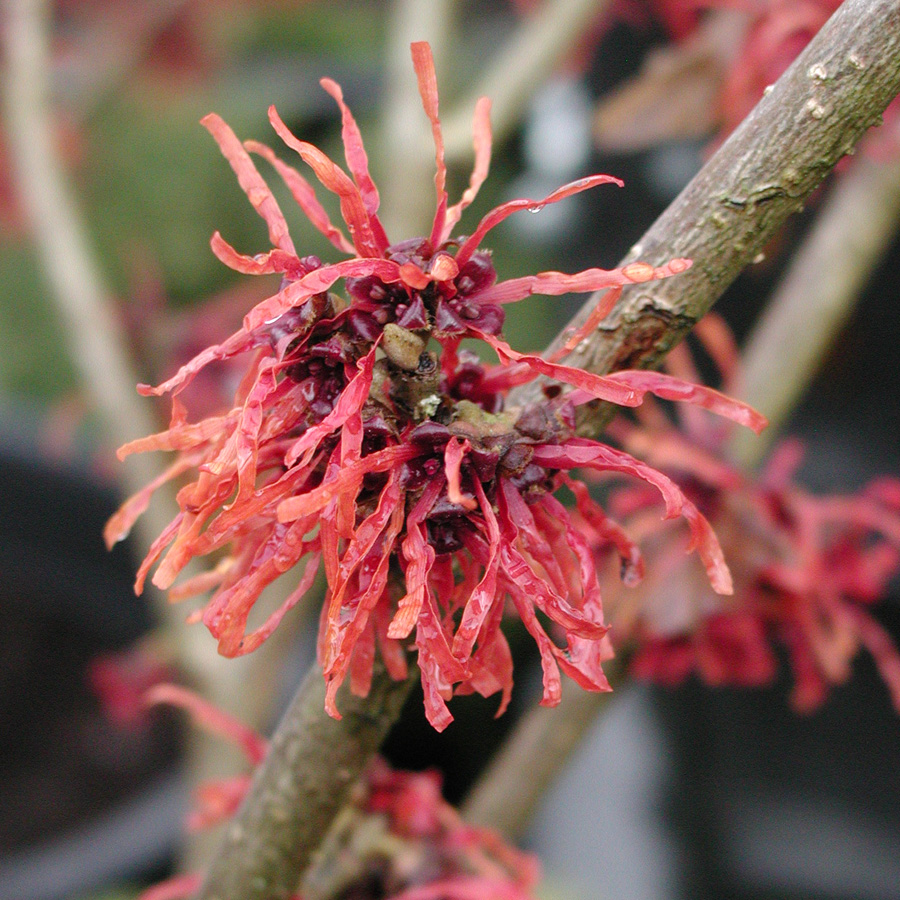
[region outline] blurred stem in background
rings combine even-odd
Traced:
[[[761,438],[735,433],[732,449],[735,459],[748,469],[756,466],[803,395],[849,317],[900,224],[900,164],[895,160],[881,161],[861,155],[848,170],[838,176],[802,245],[794,254],[789,267],[745,345],[742,357],[742,398],[765,414],[771,423]]]
[[[5,58],[6,62],[4,111],[21,200],[29,216],[34,241],[55,302],[65,323],[65,334],[91,408],[99,417],[106,446],[114,447],[159,430],[148,402],[136,394],[137,374],[128,355],[129,342],[110,291],[95,260],[78,201],[56,149],[53,130],[54,116],[50,78],[50,41],[51,3],[47,0],[5,0]],[[266,728],[273,712],[273,690],[285,640],[290,641],[291,631],[286,629],[266,652],[231,661],[219,657],[215,643],[202,627],[186,627],[182,608],[169,604],[164,596],[148,583],[147,590],[161,621],[153,643],[189,684],[215,704],[239,714],[253,728]],[[194,731],[186,765],[188,781],[192,786],[227,771],[234,761],[233,750],[219,740]],[[175,514],[174,491],[161,491],[134,528],[138,552],[142,555]],[[131,495],[153,480],[162,470],[158,456],[140,453],[116,470],[121,473],[123,495]],[[207,834],[196,837],[188,864],[195,868],[211,850]],[[117,73],[130,70],[129,60],[119,55]],[[138,54],[143,46],[137,41],[130,46]],[[172,12],[178,5],[170,2],[166,8]]]

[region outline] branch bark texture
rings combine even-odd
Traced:
[[[306,676],[274,735],[266,759],[258,769],[245,802],[225,832],[197,900],[284,900],[291,895],[348,795],[398,717],[417,672],[414,666],[407,681],[395,682],[377,661],[370,691],[364,699],[343,690],[337,702],[344,718],[335,721],[324,712],[325,682],[317,666]]]
[[[882,112],[900,90],[900,14],[895,0],[846,0],[746,119],[630,251],[622,265],[639,259],[658,266],[675,256],[692,258],[694,266],[681,276],[628,289],[607,319],[564,360],[567,364],[601,374],[621,369],[653,367],[691,329],[793,212],[797,212],[842,156],[851,152],[867,129],[881,122]],[[584,429],[597,431],[608,420],[609,410],[595,409]],[[597,302],[592,296],[570,325],[582,324]],[[536,400],[538,388],[532,388],[519,399]],[[556,350],[566,339],[562,334],[549,349]]]

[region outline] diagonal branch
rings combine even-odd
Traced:
[[[268,755],[256,772],[247,800],[227,828],[197,900],[285,900],[293,893],[327,831],[399,714],[418,670],[413,665],[407,681],[395,682],[378,662],[368,696],[362,699],[343,689],[337,702],[344,718],[336,721],[324,713],[325,685],[322,673],[316,666],[308,673],[272,738]]]
[[[658,266],[675,256],[692,258],[693,268],[681,276],[629,289],[595,333],[566,358],[567,364],[598,373],[654,366],[698,321],[792,213],[798,211],[842,156],[851,151],[868,128],[881,122],[882,112],[900,89],[900,20],[894,0],[846,0],[745,120],[631,250],[623,264],[639,259]],[[597,432],[608,419],[608,412],[596,409],[585,427]],[[592,296],[570,324],[576,327],[585,321],[597,302]],[[539,388],[531,385],[519,400],[536,399]],[[565,341],[562,334],[549,349],[554,351]]]
[[[640,258],[657,265],[675,255],[691,256],[695,266],[685,275],[633,289],[566,362],[602,374],[624,368],[653,366],[701,318],[792,212],[796,211],[839,159],[852,148],[900,89],[900,17],[892,0],[847,0],[747,119],[635,246],[625,262]],[[542,794],[565,765],[595,715],[604,705],[605,694],[591,701],[570,691],[555,710],[537,709],[525,717],[465,802],[464,812],[476,824],[496,826],[512,837],[524,829]],[[603,427],[611,411],[598,406],[581,426],[595,434]],[[592,297],[550,349],[560,347],[570,329],[584,321],[597,301]],[[883,173],[882,189],[896,176]]]

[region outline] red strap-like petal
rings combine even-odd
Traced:
[[[634,263],[619,269],[608,270],[593,268],[571,274],[550,271],[500,282],[480,292],[469,295],[473,302],[503,304],[517,301],[531,295],[557,295],[569,293],[583,293],[664,278],[683,272],[690,267],[690,261],[683,259],[673,259],[663,266],[654,268],[642,263]]]
[[[413,42],[411,46],[412,61],[417,77],[418,87],[424,110],[430,121],[435,148],[436,168],[435,182],[436,192],[436,210],[430,239],[431,247],[436,250],[440,245],[440,238],[444,231],[448,199],[446,191],[446,168],[443,138],[439,119],[437,83],[433,57],[430,46],[427,42]]]
[[[267,145],[254,141],[245,141],[244,145],[248,151],[262,156],[274,167],[309,220],[337,249],[350,254],[355,254],[355,249],[349,240],[331,221],[327,213],[318,200],[311,185],[296,169],[282,161]]]
[[[250,157],[237,137],[227,124],[217,114],[210,114],[201,119],[201,124],[210,132],[237,176],[239,184],[256,210],[268,225],[270,239],[273,245],[291,254],[296,255],[295,247],[289,235],[286,221],[271,191],[256,169]]]
[[[342,117],[342,138],[345,150],[345,157],[350,171],[355,181],[369,216],[369,221],[376,239],[383,253],[389,243],[381,223],[377,216],[380,200],[377,188],[369,173],[368,160],[360,131],[352,114],[344,101],[342,91],[339,85],[331,79],[324,78],[319,81],[322,86],[336,101],[340,109]]]
[[[301,277],[306,271],[296,256],[277,248],[265,254],[259,254],[251,257],[238,252],[222,238],[220,233],[215,231],[210,241],[211,248],[218,259],[230,268],[243,274],[262,275],[284,273],[293,278]]]
[[[248,332],[275,321],[287,311],[302,304],[312,296],[327,290],[341,278],[373,275],[388,283],[401,281],[400,268],[395,262],[376,258],[361,259],[356,258],[321,267],[307,274],[297,281],[291,283],[276,294],[260,303],[245,316],[244,329]]]
[[[473,169],[468,186],[459,202],[448,208],[443,230],[435,246],[441,246],[448,240],[453,229],[461,218],[462,213],[473,201],[488,175],[490,164],[492,145],[492,135],[490,119],[491,102],[489,98],[481,97],[476,104],[473,125],[474,161]]]
[[[274,106],[269,108],[269,119],[278,134],[287,145],[296,151],[313,170],[323,186],[338,196],[343,218],[348,227],[357,254],[362,257],[382,257],[386,248],[385,244],[375,232],[358,187],[344,171],[316,147],[295,137],[281,119]]]
[[[637,392],[641,398],[648,392],[666,400],[685,402],[701,407],[752,429],[758,434],[767,426],[768,420],[760,413],[746,403],[729,397],[713,389],[702,385],[692,384],[666,374],[650,370],[630,370],[617,372],[605,377],[609,380],[630,388]]]
[[[384,472],[422,454],[423,449],[410,445],[396,445],[371,454],[363,458],[357,463],[339,472],[336,478],[300,495],[288,498],[279,504],[277,511],[279,521],[286,522],[318,512],[339,495],[348,485],[356,482],[360,475],[378,472]]]
[[[574,386],[592,397],[624,406],[637,406],[641,401],[635,389],[613,380],[608,376],[598,376],[580,369],[549,362],[536,355],[519,353],[499,338],[482,331],[470,329],[493,348],[503,363],[521,362],[534,372]]]
[[[518,210],[539,210],[545,206],[599,185],[611,183],[623,186],[623,182],[615,177],[604,175],[595,175],[576,180],[557,189],[541,200],[521,199],[509,201],[493,209],[483,218],[474,232],[461,246],[456,258],[461,268],[469,260],[480,244],[486,233]]]
[[[357,372],[341,393],[331,412],[318,424],[309,428],[290,448],[285,457],[285,464],[289,467],[296,465],[303,467],[308,465],[318,446],[323,439],[344,425],[352,415],[359,413],[369,393],[371,387],[377,344],[371,348],[368,354],[357,362]]]

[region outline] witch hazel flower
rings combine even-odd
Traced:
[[[377,756],[353,792],[318,853],[316,864],[309,869],[293,900],[315,897],[385,898],[389,900],[532,900],[541,870],[536,858],[513,847],[491,830],[467,825],[441,794],[441,776],[435,771],[413,773],[393,769]],[[268,742],[247,726],[178,684],[159,684],[145,696],[147,705],[165,704],[185,709],[199,726],[239,747],[252,768],[260,764],[268,752]],[[187,826],[192,830],[216,826],[231,820],[250,787],[251,774],[204,782],[195,793]],[[171,878],[144,891],[139,900],[186,900],[195,895],[203,882],[200,872]]]
[[[643,488],[623,487],[614,492],[609,504],[648,556],[648,578],[633,592],[607,591],[606,604],[615,644],[633,646],[632,673],[670,686],[680,683],[693,672],[710,685],[760,686],[773,682],[779,669],[775,647],[785,650],[796,682],[790,702],[799,711],[812,711],[824,701],[831,687],[846,682],[859,649],[869,651],[886,684],[895,707],[900,711],[900,653],[871,611],[900,567],[900,480],[880,477],[852,496],[813,496],[792,478],[802,459],[802,447],[796,439],[782,442],[758,477],[743,472],[727,458],[728,427],[697,409],[682,408],[678,426],[651,403],[637,411],[637,423],[615,422],[610,431],[628,450],[665,471],[708,518],[721,541],[735,582],[732,596],[712,593],[702,573],[685,553],[687,538],[658,519],[656,498]],[[727,328],[717,317],[707,317],[696,330],[728,383],[738,378],[737,352]],[[680,375],[696,374],[683,346],[668,358]],[[594,547],[608,547],[608,541],[597,531]]]
[[[436,163],[436,210],[429,236],[390,243],[377,214],[379,202],[359,130],[336,82],[321,81],[339,106],[348,173],[311,144],[298,140],[271,109],[274,130],[338,199],[347,233],[330,221],[307,179],[260,143],[240,141],[216,115],[203,120],[269,231],[273,249],[255,256],[243,256],[216,233],[211,246],[222,262],[246,274],[281,274],[279,289],[248,312],[239,331],[196,356],[167,381],[142,393],[174,397],[169,429],[120,448],[120,456],[152,449],[177,452],[169,470],[125,504],[106,529],[109,543],[124,536],[160,484],[189,473],[193,479],[178,492],[179,513],[153,544],[136,577],[138,591],[155,563],[153,582],[177,600],[212,590],[212,598],[191,619],[202,619],[227,657],[257,648],[311,587],[321,564],[327,582],[317,652],[327,685],[326,709],[339,718],[335,695],[346,678],[356,694],[367,694],[376,652],[393,678],[406,678],[408,651],[416,651],[429,721],[440,730],[453,720],[445,703],[456,693],[501,694],[500,713],[512,692],[512,658],[499,624],[508,607],[518,615],[541,649],[545,705],[560,701],[560,669],[589,690],[609,689],[600,664],[609,653],[598,582],[589,546],[555,494],[578,468],[635,475],[663,495],[666,516],[684,516],[716,591],[730,590],[728,571],[706,520],[670,479],[618,449],[575,436],[576,406],[598,399],[633,408],[649,393],[699,405],[758,429],[765,423],[756,412],[720,394],[658,372],[623,372],[601,377],[511,348],[501,337],[505,305],[530,295],[607,290],[591,319],[568,340],[564,353],[588,335],[626,285],[677,274],[690,265],[679,258],[657,268],[638,262],[619,269],[549,272],[500,282],[483,238],[516,210],[535,209],[615,179],[599,174],[566,185],[540,200],[510,200],[486,214],[467,237],[451,234],[488,173],[491,138],[488,100],[478,102],[474,123],[475,165],[460,202],[449,205],[434,66],[427,43],[411,45],[420,94],[433,131]],[[243,355],[247,368],[230,411],[191,422],[179,394],[206,365]],[[273,165],[306,215],[347,259],[330,264],[297,253],[278,204],[256,167],[254,155]],[[250,629],[247,621],[265,587],[289,571],[297,586],[261,624]],[[509,390],[539,375],[554,380],[541,403],[523,409],[507,405]],[[629,582],[640,576],[639,554],[623,532],[607,524]],[[175,586],[188,560],[214,553],[215,568]],[[487,366],[459,345],[466,338],[483,341],[498,355],[499,365]],[[586,496],[579,503],[597,521],[605,521],[602,509]]]

